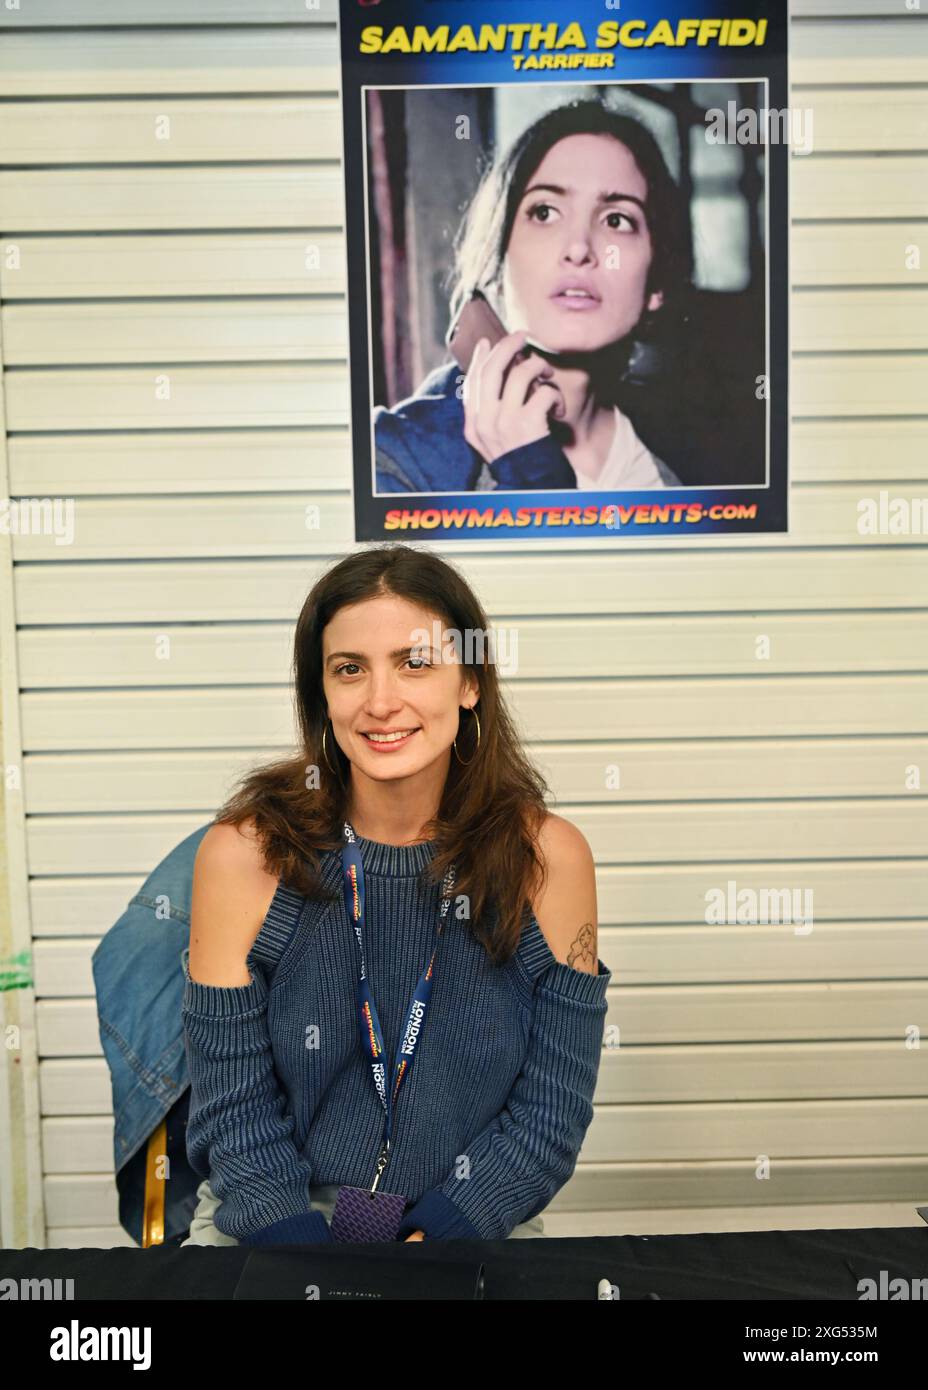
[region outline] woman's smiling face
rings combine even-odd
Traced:
[[[430,612],[390,593],[339,608],[323,631],[323,688],[337,743],[358,772],[377,781],[413,777],[443,760],[446,768],[453,740],[458,732],[462,704],[470,709],[479,695],[476,679],[464,671],[451,638],[441,644],[446,635],[443,621]],[[439,636],[439,645],[432,644],[431,635]]]
[[[629,149],[610,134],[577,134],[565,137],[549,149],[529,179],[515,215],[503,267],[503,289],[508,330],[524,328],[539,345],[554,351],[594,351],[625,337],[634,329],[645,309],[656,310],[663,300],[660,291],[645,293],[653,245],[644,209],[648,194],[646,181]]]

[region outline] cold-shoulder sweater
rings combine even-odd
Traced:
[[[341,891],[341,854],[334,849],[320,854],[321,881],[338,896],[330,903],[304,897],[280,883],[247,958],[251,983],[228,988],[193,981],[184,952],[183,1021],[191,1087],[186,1143],[190,1162],[221,1200],[214,1220],[218,1229],[246,1244],[299,1244],[333,1239],[323,1214],[310,1204],[310,1183],[371,1187],[385,1116],[358,1035],[356,995],[360,957]],[[593,1112],[610,973],[600,960],[593,975],[557,960],[527,908],[519,946],[509,962],[495,966],[453,904],[439,941],[430,1006],[412,1067],[397,1100],[390,1158],[378,1189],[403,1193],[409,1201],[399,1238],[421,1228],[428,1238],[500,1239],[543,1210],[571,1176]],[[364,944],[368,973],[392,1073],[398,1038],[415,984],[431,955],[441,889],[420,877],[434,850],[434,841],[400,847],[358,838],[368,893]]]

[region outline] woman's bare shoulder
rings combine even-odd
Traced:
[[[557,859],[576,857],[579,862],[587,856],[592,860],[592,851],[583,833],[570,820],[549,811],[542,822],[537,834],[539,846],[545,856],[550,855]]]
[[[262,845],[252,820],[236,825],[216,822],[208,829],[199,846],[194,865],[189,966],[192,978],[200,982],[218,985],[248,985],[251,977],[244,961],[264,921],[279,882],[278,878],[267,869]]]
[[[595,863],[591,847],[582,832],[567,819],[549,812],[538,831],[537,842],[546,866],[545,880],[533,898],[532,907],[537,923],[557,960],[589,973],[596,973],[598,956]]]

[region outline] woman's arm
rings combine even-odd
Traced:
[[[508,491],[524,491],[540,489],[577,489],[576,473],[554,436],[547,435],[512,449],[489,462],[488,468],[498,488]],[[448,470],[447,461],[437,462],[430,477],[423,469],[424,453],[415,462],[408,456],[400,464],[395,441],[391,441],[392,454],[378,441],[376,452],[376,489],[378,494],[475,491],[483,459],[470,448],[471,460],[465,474],[459,468],[455,473]]]
[[[540,1213],[571,1175],[593,1114],[593,1097],[601,1058],[603,1022],[607,1009],[605,994],[612,975],[598,960],[596,894],[593,856],[584,837],[573,825],[559,817],[549,815],[538,842],[548,865],[547,881],[532,904],[541,935],[530,951],[533,974],[538,974],[534,995],[534,1018],[525,1062],[503,1109],[456,1159],[454,1170],[440,1186],[426,1191],[405,1216],[398,1236],[422,1229],[428,1238],[504,1239],[518,1223]]]
[[[551,434],[510,450],[489,462],[488,466],[499,490],[518,491],[538,489],[577,489],[576,473],[563,450]]]
[[[202,839],[194,865],[190,936],[182,1013],[192,1090],[186,1134],[188,1157],[195,1170],[208,1179],[221,1203],[215,1218],[217,1228],[245,1244],[304,1243],[332,1240],[324,1215],[310,1206],[311,1170],[295,1146],[292,1122],[275,1073],[267,1017],[268,985],[260,968],[250,969],[247,962],[279,882],[266,871],[260,847],[249,825],[242,834],[236,826],[214,824]]]
[[[453,426],[441,411],[402,409],[392,412],[378,406],[374,412],[376,488],[377,493],[449,493],[473,491],[482,461],[462,438],[458,422]],[[436,404],[427,399],[419,404],[424,407]]]
[[[372,412],[377,494],[424,493],[462,493],[475,491],[485,463],[498,486],[511,491],[535,489],[576,489],[576,476],[570,462],[549,431],[542,405],[546,396],[549,410],[555,398],[551,390],[535,391],[526,418],[520,403],[510,411],[513,396],[524,396],[527,386],[507,377],[505,422],[497,422],[495,408],[490,409],[486,435],[476,436],[468,419],[467,378],[450,362],[432,372],[415,395],[389,409],[379,405]],[[498,387],[488,380],[480,422],[487,418],[486,403]],[[536,360],[531,370],[537,377],[545,367]],[[515,352],[516,342],[511,343],[510,356]]]

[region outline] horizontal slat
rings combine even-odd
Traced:
[[[120,364],[214,361],[219,362],[334,359],[347,356],[347,322],[344,301],[304,296],[300,298],[279,297],[272,300],[171,301],[66,305],[9,305],[1,311],[6,367],[111,363]],[[808,290],[793,296],[791,336],[794,352],[833,352],[843,350],[851,340],[859,351],[928,349],[928,291],[922,288],[869,290]],[[793,366],[797,375],[805,369],[803,358]]]
[[[897,0],[790,0],[789,9],[791,22],[797,18],[804,22],[790,27],[792,34],[801,34],[808,25],[808,17],[827,17],[831,19],[882,16],[893,18],[900,16],[900,7]],[[912,23],[918,17],[915,11],[909,11]],[[851,29],[850,24],[840,27]]]
[[[11,238],[0,239],[0,290],[3,300],[54,298],[100,298],[235,295],[274,295],[345,292],[345,245],[342,233],[265,232],[249,234],[217,232],[194,234],[46,238],[29,236],[17,241],[19,267],[9,268]],[[891,241],[883,230],[883,240],[845,254],[866,260],[875,247],[884,260],[891,261],[902,233],[904,245],[917,233],[915,224],[906,231],[893,227]],[[826,260],[832,245],[846,245],[834,235],[843,229],[826,228],[831,239],[820,253]],[[898,273],[897,282],[918,283],[919,273]],[[804,232],[820,232],[820,228],[803,228]]]
[[[698,744],[670,740],[648,743],[611,742],[527,746],[526,751],[542,771],[558,804],[571,801],[615,804],[620,801],[711,800],[742,797],[746,787],[760,788],[765,798],[893,796],[906,790],[906,768],[928,766],[928,739],[914,736],[903,739],[700,740]],[[258,750],[56,754],[32,754],[24,764],[24,801],[27,814],[178,811],[220,805],[237,776],[258,763],[291,752],[283,748]],[[607,769],[615,769],[607,783]]]
[[[791,162],[791,207],[793,217],[805,220],[824,218],[855,220],[862,216],[861,191],[865,187],[867,216],[875,220],[891,218],[923,218],[926,214],[925,188],[928,177],[928,156],[921,154],[887,158],[842,155],[820,158],[813,156],[794,156]],[[871,74],[873,70],[873,59],[867,59]]]
[[[813,155],[858,152],[885,152],[924,151],[928,146],[928,106],[924,90],[919,88],[836,90],[825,87],[804,85],[792,92],[792,132],[812,144]],[[916,47],[920,46],[926,61],[925,75],[928,76],[928,46],[916,35]],[[773,129],[778,136],[781,128],[778,120]],[[802,113],[803,121],[800,125],[797,113]],[[802,148],[797,139],[794,147]],[[914,34],[911,25],[907,34]],[[810,155],[798,155],[804,160]]]
[[[168,495],[110,500],[90,498],[73,504],[73,530],[59,501],[57,513],[49,498],[42,504],[48,519],[12,536],[15,561],[78,562],[103,559],[124,560],[129,552],[139,559],[204,559],[324,555],[353,541],[354,520],[349,497],[307,491],[297,495],[265,494],[181,498]],[[874,483],[795,487],[792,493],[788,545],[916,546],[924,552],[923,516],[927,488],[901,481],[887,488]],[[782,550],[785,538],[780,532],[704,536],[696,545]],[[645,524],[613,543],[624,548],[673,548],[682,542],[678,534],[651,537]],[[319,415],[335,413],[326,405],[328,368],[319,369],[319,379],[306,382],[305,396]],[[430,529],[393,530],[392,539],[421,543],[431,540]],[[522,558],[558,543],[557,526],[552,524],[550,538],[525,544]],[[890,501],[908,527],[908,534],[891,531]],[[410,505],[423,508],[422,501],[404,502],[396,495],[390,499],[398,513]],[[885,493],[885,534],[880,534],[880,492]],[[575,544],[609,545],[607,536],[593,541],[581,536]],[[172,371],[180,401],[186,394]],[[479,493],[465,504],[480,506]],[[54,409],[53,395],[46,408]]]
[[[168,374],[153,368],[109,368],[97,371],[65,370],[54,372],[35,370],[9,371],[4,375],[8,430],[124,428],[159,428],[274,425],[345,425],[348,411],[348,379],[345,364],[328,365],[317,363],[303,365],[263,364],[171,367]]]
[[[347,428],[320,429],[177,431],[126,433],[15,435],[7,439],[11,496],[131,495],[151,492],[154,478],[163,493],[220,493],[255,490],[255,456],[261,457],[261,491],[342,490],[351,471]],[[922,420],[882,419],[878,421],[793,421],[790,431],[789,466],[792,482],[873,481],[878,471],[875,460],[891,459],[891,473],[883,472],[884,478],[927,480],[928,471],[925,454],[926,425]],[[790,583],[792,572],[777,566],[752,579],[756,566],[746,570],[739,583],[725,583],[731,605],[738,605],[746,588],[763,582],[763,575],[775,576],[778,593],[829,593],[831,605],[846,603],[855,586],[850,574],[835,584],[823,573],[814,585]],[[667,556],[650,576],[649,593],[657,591],[670,560]],[[696,571],[711,558],[704,550],[698,558],[692,549],[685,563]],[[621,603],[630,575],[614,586],[613,603]],[[792,555],[791,565],[816,563],[815,558]],[[688,585],[675,585],[683,604],[688,600]],[[624,561],[615,554],[609,572],[621,571]],[[518,583],[518,575],[508,566],[507,584]],[[195,590],[199,580],[187,569],[186,580]],[[597,597],[586,589],[584,603],[596,603]],[[20,584],[28,591],[30,579],[23,573]],[[598,564],[599,585],[606,578]],[[862,591],[878,599],[875,588]],[[637,574],[646,560],[635,561]]]
[[[111,168],[0,171],[0,199],[4,208],[4,234],[9,238],[25,232],[126,231],[336,227],[343,222],[343,189],[339,167],[293,163],[286,165],[234,165],[224,166]],[[792,215],[801,220],[861,218],[860,187],[868,188],[867,206],[876,218],[923,218],[926,214],[924,190],[928,169],[928,155],[903,155],[886,159],[873,156],[834,155],[826,158],[813,156],[793,158],[791,178]]]
[[[583,806],[564,810],[587,837],[599,863],[718,862],[723,851],[728,871],[719,871],[718,885],[722,890],[739,860],[789,860],[919,856],[928,844],[928,797],[825,800],[641,803],[619,806]],[[42,874],[110,871],[141,832],[133,819],[102,816],[67,817],[51,815],[28,819],[26,827],[30,872]],[[773,868],[768,879],[771,888],[790,888],[801,895],[807,886],[803,877],[788,882]]]
[[[599,956],[623,986],[735,983],[749,978],[753,983],[853,979],[905,979],[928,975],[928,937],[923,922],[815,923],[799,949],[790,925],[651,927],[615,928],[602,921],[598,933]],[[110,921],[101,915],[97,936],[37,937],[32,958],[36,993],[43,997],[77,998],[94,994],[91,958]],[[603,913],[609,900],[607,869],[598,872]],[[96,891],[96,885],[86,883],[74,889],[84,899]],[[51,909],[52,903],[46,894],[39,905]],[[111,912],[114,921],[122,904],[116,904]],[[37,893],[46,886],[36,883]]]
[[[79,1230],[86,1228],[93,1230],[104,1226],[113,1227],[119,1225],[119,1196],[113,1172],[112,1152],[103,1171],[97,1174],[68,1173],[61,1176],[45,1177],[43,1184],[45,1219],[49,1230],[61,1227]]]
[[[516,613],[667,613],[785,609],[800,610],[924,606],[926,556],[922,548],[854,548],[833,550],[790,550],[790,564],[759,564],[756,553],[699,548],[611,554],[608,567],[599,555],[570,551],[559,555],[557,592],[541,592],[533,564],[515,565],[509,554],[467,555],[468,574],[493,620]],[[293,619],[325,560],[319,560],[206,561],[193,567],[182,562],[79,564],[69,567],[67,587],[61,585],[59,568],[50,564],[17,566],[17,607],[20,624],[240,621]]]
[[[790,274],[793,287],[893,284],[922,285],[928,283],[928,257],[922,259],[921,252],[928,227],[924,222],[894,223],[884,224],[865,222],[858,225],[799,223],[793,227],[790,239]],[[856,326],[847,339],[857,346]]]
[[[77,1225],[58,1225],[46,1227],[45,1249],[86,1249],[139,1248],[137,1244],[123,1228],[112,1223],[117,1219],[118,1206],[110,1214],[110,1224],[100,1224],[84,1227]],[[48,1190],[47,1184],[44,1190],[47,1198]],[[53,1179],[58,1182],[67,1180]]]
[[[566,729],[582,731],[585,739],[712,738],[723,728],[733,737],[760,737],[865,734],[906,734],[925,731],[928,702],[928,676],[898,674],[893,676],[785,676],[770,680],[751,678],[583,683],[579,680],[512,686],[510,704],[528,740],[562,741]],[[23,751],[49,751],[261,747],[286,745],[294,738],[290,689],[244,688],[23,694],[21,705]]]
[[[47,164],[163,164],[204,161],[291,160],[338,160],[341,156],[341,121],[337,98],[318,96],[203,98],[161,97],[102,101],[6,102],[0,137],[0,163],[7,166]],[[928,147],[928,107],[920,90],[902,87],[890,93],[878,88],[848,92],[813,85],[796,92],[793,138],[797,148],[819,154],[920,151]],[[327,85],[337,89],[338,75],[334,67]],[[773,127],[772,139],[781,135],[779,124]]]
[[[151,493],[153,477],[163,493],[255,491],[255,457],[261,455],[261,491],[292,491],[311,484],[315,489],[342,490],[351,473],[348,428],[334,429],[224,430],[205,432],[110,433],[86,435],[13,436],[7,440],[11,467],[11,495],[35,496]],[[900,457],[912,454],[913,465],[918,446],[915,430],[910,440],[907,434],[900,436]],[[909,422],[896,422],[900,430],[912,429]],[[833,466],[837,466],[840,442],[833,455]]]
[[[599,953],[619,984],[634,985],[733,983],[747,978],[756,983],[798,980],[905,979],[928,975],[928,936],[923,922],[824,923],[819,919],[798,950],[796,938],[788,926],[710,927],[705,926],[600,928],[598,936]],[[613,883],[621,887],[620,871],[603,870],[597,877],[603,886],[602,901],[607,907],[614,895]],[[870,878],[871,884],[881,879],[881,866],[874,865]],[[738,882],[743,883],[743,866],[737,866]]]
[[[500,643],[494,658],[503,676],[519,680],[553,679],[581,668],[588,679],[668,675],[673,677],[730,674],[768,676],[838,672],[924,671],[928,649],[928,613],[887,613],[691,616],[682,628],[678,616],[577,618],[565,626],[561,619],[526,618],[490,626],[490,635]],[[19,632],[17,645],[21,685],[33,690],[90,687],[176,686],[236,684],[246,672],[251,684],[277,685],[286,680],[293,650],[294,625],[267,622],[256,626],[185,627],[167,622],[157,628],[43,628]],[[923,597],[928,604],[928,567],[926,563]],[[758,643],[766,643],[767,656],[759,655]]]
[[[259,166],[134,168],[107,169],[0,171],[0,203],[4,210],[4,232],[7,237],[30,231],[134,230],[195,230],[239,228],[328,228],[343,225],[344,190],[339,166],[292,164]]]
[[[217,301],[211,304],[178,302],[59,306],[9,306],[2,311],[6,367],[58,364],[196,362],[206,360],[229,362],[279,360],[321,360],[343,358],[347,355],[347,327],[344,303],[307,296],[302,299],[278,299],[271,303],[256,301]],[[904,303],[885,331],[906,335],[911,305]],[[887,314],[894,314],[894,305],[886,303]]]
[[[338,160],[341,156],[341,118],[335,97],[283,97],[239,98],[194,100],[180,97],[107,101],[5,102],[0,130],[0,163],[6,166],[48,164],[161,164],[219,161],[242,163],[249,160]],[[880,109],[877,118],[882,127],[890,119]]]
[[[275,295],[345,292],[345,250],[343,234],[337,232],[223,233],[86,237],[81,236],[0,238],[0,296],[8,305],[20,299],[165,298],[172,296]],[[914,285],[928,284],[928,257],[915,266],[911,248],[922,245],[926,229],[924,223],[831,224],[797,223],[790,239],[790,270],[793,286]],[[11,246],[18,249],[18,265],[12,270]]]
[[[214,34],[206,27],[230,24],[250,26],[269,24],[312,24],[335,21],[338,14],[337,0],[314,0],[311,5],[304,0],[238,0],[203,0],[193,9],[186,0],[158,0],[156,22],[160,25],[201,26],[211,40],[221,38],[221,31]],[[74,0],[29,0],[28,6],[15,10],[4,9],[0,29],[25,25],[41,27],[75,26],[153,26],[153,9],[151,0],[81,0],[79,13],[75,12]]]
[[[310,297],[260,301],[173,302],[63,305],[8,306],[1,312],[6,367],[64,364],[197,362],[207,360],[222,362],[338,359],[347,356],[347,322],[344,302]],[[886,301],[888,321],[872,333],[893,333],[901,340],[915,330],[909,327],[912,306],[907,302],[897,305]]]
[[[251,6],[250,28],[224,28],[201,25],[202,6],[187,11],[197,17],[195,29],[160,28],[132,32],[121,19],[111,31],[4,32],[0,50],[0,88],[6,97],[33,98],[155,96],[218,94],[330,93],[338,90],[337,37],[334,25],[316,25],[311,29],[275,28],[258,24],[263,7]],[[0,31],[10,12],[0,9]],[[22,7],[31,15],[34,1]],[[162,23],[163,6],[159,4],[157,15]]]
[[[805,290],[792,296],[790,334],[793,351],[834,352],[844,350],[852,343],[855,351],[919,349],[928,347],[928,290],[916,288],[910,290],[894,289],[843,291],[831,290],[827,291]],[[804,363],[794,359],[794,373],[801,374]]]
[[[757,925],[749,928],[705,926],[706,894],[719,888],[719,866],[665,864],[657,866],[597,867],[598,919],[604,931],[601,957],[606,960],[613,947],[607,934],[612,925],[640,928],[647,938],[637,965],[627,966],[635,983],[651,968],[652,928],[661,927],[672,930],[675,954],[681,954],[680,936],[687,942],[680,959],[690,960],[687,950],[692,947],[694,980],[713,982],[721,970],[714,942],[720,932],[736,945],[730,948],[730,959],[736,969],[743,949],[746,962],[757,962],[758,979],[782,979],[784,951],[789,958],[796,939],[791,927]],[[800,882],[813,893],[815,922],[812,933],[801,938],[810,979],[843,975],[835,950],[830,961],[819,950],[824,922],[865,932],[873,922],[884,922],[887,932],[909,919],[921,925],[928,899],[928,861],[894,859],[890,872],[878,861],[778,863],[777,878],[784,883]],[[215,806],[195,817],[165,817],[129,844],[124,839],[104,871],[92,877],[59,875],[29,880],[30,913],[35,937],[99,936],[113,924],[154,867],[183,836],[210,823]],[[741,864],[735,869],[737,886],[759,892],[771,886],[770,864]],[[898,969],[899,957],[888,944],[885,969],[872,962],[867,973],[879,978],[907,977],[921,958],[913,949],[911,964]],[[659,952],[662,936],[653,936],[653,951]]]
[[[759,1206],[672,1208],[631,1213],[625,1210],[602,1210],[562,1211],[556,1200],[544,1213],[544,1236],[548,1238],[580,1238],[592,1236],[678,1235],[764,1231],[825,1230],[922,1227],[914,1203],[919,1198],[914,1189],[908,1201],[882,1203],[862,1200],[858,1202]],[[740,1290],[737,1280],[732,1280],[732,1296],[738,1298]],[[635,1288],[641,1288],[641,1279],[634,1279]]]
[[[7,371],[4,377],[9,431],[218,428],[269,426],[344,426],[348,415],[348,374],[343,362],[294,364],[256,362],[247,364],[190,365],[46,370],[38,368]],[[806,356],[793,360],[790,405],[794,417],[835,416],[915,415],[923,412],[928,393],[928,353],[870,354]]]
[[[861,0],[852,20],[834,23],[838,7],[846,4],[849,12],[856,0],[833,0],[835,10],[825,8],[832,0],[822,0],[821,18],[811,18],[792,23],[789,34],[789,70],[792,103],[801,103],[804,85],[819,87],[824,84],[863,84],[885,88],[894,84],[925,82],[928,63],[928,33],[923,14],[907,8],[906,0]]]
[[[917,414],[923,412],[928,392],[928,357],[923,354],[874,355],[857,353],[843,357],[807,356],[793,360],[790,375],[790,408],[795,417],[834,415],[856,416]]]
[[[720,1104],[651,1106],[639,1105],[598,1107],[582,1149],[583,1160],[591,1163],[738,1158],[753,1169],[757,1155],[765,1154],[775,1163],[786,1159],[885,1156],[894,1158],[924,1153],[928,1145],[928,1103],[925,1099],[869,1100],[776,1103],[744,1102],[733,1107]]]

